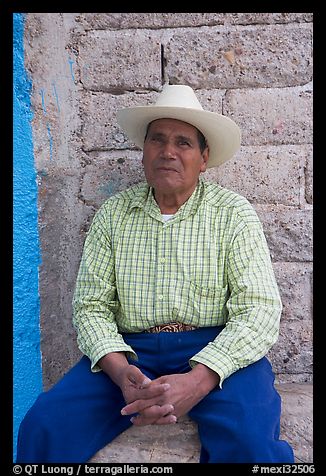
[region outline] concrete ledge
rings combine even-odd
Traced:
[[[94,455],[90,462],[97,463],[198,463],[200,448],[200,443],[198,438],[196,424],[185,416],[177,425],[165,426],[132,427],[119,436],[110,444],[106,446]],[[295,452],[296,462],[313,463],[313,406],[313,387],[309,384],[285,384],[276,386],[282,398],[283,406],[281,425],[281,436],[291,444]]]

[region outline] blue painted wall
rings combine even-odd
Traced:
[[[42,378],[40,344],[38,274],[38,268],[40,261],[37,215],[37,195],[36,172],[34,168],[34,160],[31,122],[32,116],[30,98],[31,84],[24,67],[24,15],[16,13],[13,17],[14,75],[14,111],[14,142],[13,167],[14,171],[13,184],[13,226],[14,232],[13,236],[14,254],[13,260],[14,310],[13,320],[14,330],[14,340],[13,344],[14,358],[13,362],[14,374],[13,402],[14,406],[14,460],[16,457],[16,441],[19,425],[23,417],[42,389]]]

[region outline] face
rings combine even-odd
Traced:
[[[185,122],[173,119],[159,119],[152,122],[149,127],[143,150],[143,163],[145,175],[148,183],[153,186],[154,190],[163,193],[181,193],[186,194],[194,190],[198,182],[199,175],[206,170],[208,158],[208,148],[201,152],[199,144],[198,133],[197,129],[193,126]]]

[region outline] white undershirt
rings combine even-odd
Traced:
[[[162,214],[162,219],[163,217],[164,222],[166,222],[174,216],[174,214]]]

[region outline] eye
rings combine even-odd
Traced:
[[[179,146],[190,147],[191,147],[191,143],[186,139],[179,139],[178,144]]]
[[[149,138],[150,141],[155,143],[159,143],[163,142],[163,138],[160,136],[154,135]]]

